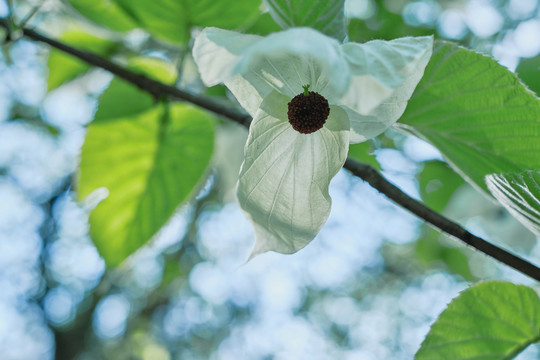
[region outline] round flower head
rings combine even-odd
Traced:
[[[253,119],[245,149],[245,159],[240,172],[237,192],[239,203],[254,225],[256,233],[256,243],[252,256],[270,250],[285,253],[294,253],[309,243],[317,234],[329,215],[331,202],[328,191],[329,183],[343,165],[347,156],[349,143],[364,141],[380,134],[395,122],[402,114],[411,95],[422,76],[432,51],[432,37],[404,38],[388,41],[375,40],[364,44],[342,44],[310,28],[293,28],[263,37],[206,27],[195,40],[193,55],[205,84],[209,87],[223,82]]]
[[[294,97],[288,104],[288,111],[287,113],[289,121],[294,130],[304,134],[309,134],[321,129],[329,116],[330,110],[328,102],[324,97],[317,93],[308,91],[309,85],[305,85],[304,88],[304,92]]]

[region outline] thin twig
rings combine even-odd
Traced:
[[[5,29],[7,34],[6,36],[5,43],[10,42],[12,39],[13,25],[14,25],[13,20],[13,5],[11,0],[6,0],[6,2],[8,14],[6,18],[0,18],[0,25]]]
[[[503,249],[479,237],[474,235],[456,223],[448,219],[442,215],[434,211],[422,203],[406,194],[386,179],[375,169],[370,165],[361,163],[350,158],[348,158],[343,166],[354,175],[362,179],[367,182],[373,187],[393,201],[441,231],[446,233],[457,239],[461,240],[472,247],[533,278],[540,281],[540,268],[519,257],[514,255]]]
[[[22,19],[18,25],[20,27],[24,27],[32,18],[41,8],[44,4],[45,0],[42,0],[38,5],[34,6],[26,16]]]
[[[540,268],[525,260],[472,234],[458,224],[437,213],[418,201],[410,197],[386,179],[370,165],[364,164],[348,158],[343,166],[354,175],[362,179],[402,207],[408,210],[434,227],[460,240],[481,252],[495,259],[540,282]],[[148,92],[157,99],[164,97],[189,102],[248,127],[251,121],[249,115],[218,103],[206,97],[191,94],[173,86],[167,85],[126,69],[96,54],[79,50],[56,40],[50,38],[30,29],[22,29],[24,36],[47,44],[52,47],[74,56],[92,65],[102,68]],[[4,18],[0,18],[0,26],[7,28],[9,22]]]
[[[8,17],[13,17],[14,10],[13,4],[13,0],[6,0],[6,3],[8,11]]]
[[[172,99],[185,101],[194,104],[246,126],[250,124],[251,120],[250,116],[236,110],[213,101],[206,97],[199,95],[195,95],[177,88],[152,79],[142,74],[136,73],[112,62],[94,53],[77,49],[59,41],[47,37],[31,29],[22,28],[23,35],[31,39],[45,43],[54,48],[74,56],[94,66],[104,69],[121,78],[150,93],[154,98],[158,99],[165,97]],[[0,26],[7,28],[8,24],[7,19],[0,17]]]

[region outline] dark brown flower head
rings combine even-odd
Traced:
[[[309,85],[305,85],[304,88],[304,92],[294,97],[288,104],[288,119],[293,128],[297,131],[304,134],[310,134],[322,128],[328,117],[330,112],[330,108],[327,100],[321,95],[312,91],[308,91]]]

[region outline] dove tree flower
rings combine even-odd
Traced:
[[[375,40],[363,44],[353,43],[342,44],[310,28],[293,28],[264,37],[207,27],[197,37],[194,44],[193,55],[204,83],[208,86],[224,83],[241,105],[253,118],[245,148],[245,158],[240,171],[237,193],[239,203],[254,225],[256,241],[252,256],[271,250],[282,253],[294,253],[312,241],[328,218],[331,206],[329,183],[343,165],[347,156],[349,143],[361,142],[378,135],[397,121],[404,111],[408,101],[421,78],[432,53],[433,37],[408,37],[387,41]]]

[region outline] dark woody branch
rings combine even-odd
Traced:
[[[456,223],[452,221],[418,201],[412,198],[391,183],[378,172],[372,166],[358,162],[350,158],[345,161],[344,167],[356,176],[367,182],[374,188],[402,207],[424,220],[432,226],[464,242],[472,247],[529,276],[539,281],[540,273],[540,269],[536,266],[519,257],[514,255],[503,249],[479,237],[474,235]]]
[[[470,246],[532,278],[540,281],[540,268],[525,260],[472,234],[458,224],[450,220],[409,196],[387,180],[371,166],[348,158],[343,166],[354,175],[362,179],[393,201],[441,231],[464,242]],[[173,86],[164,84],[129,70],[93,53],[76,49],[70,46],[41,34],[31,29],[23,28],[20,30],[24,36],[33,40],[45,43],[56,49],[72,55],[87,63],[104,69],[146,91],[157,99],[164,98],[189,102],[193,104],[248,127],[251,121],[250,115],[220,104],[203,96],[190,94]],[[8,19],[0,18],[0,26],[9,31],[10,27]]]
[[[54,48],[62,51],[80,59],[87,63],[106,70],[118,77],[123,79],[135,85],[141,89],[151,94],[156,100],[165,97],[171,99],[189,102],[239,123],[245,126],[249,126],[251,119],[248,115],[222,105],[202,96],[190,94],[173,86],[167,85],[149,78],[148,77],[129,70],[110,61],[94,53],[74,48],[66,44],[43,35],[31,29],[25,28],[19,29],[24,36],[33,40],[39,41],[47,44]],[[0,18],[0,26],[8,30],[9,26],[8,19]]]

